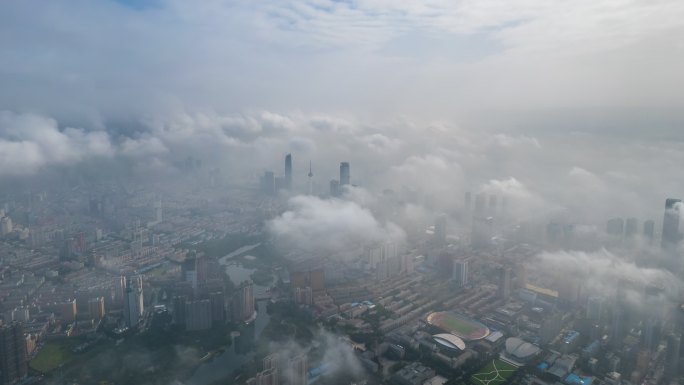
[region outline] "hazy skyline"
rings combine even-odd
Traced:
[[[681,41],[684,4],[676,1],[579,1],[566,4],[537,0],[513,2],[481,1],[402,3],[382,1],[218,2],[155,1],[57,1],[44,4],[8,2],[0,13],[0,111],[0,176],[32,175],[48,166],[77,165],[93,159],[126,160],[143,173],[166,174],[173,162],[192,155],[242,181],[251,181],[266,168],[281,173],[283,154],[294,153],[295,183],[302,183],[304,163],[313,160],[318,188],[325,189],[341,161],[351,161],[353,182],[370,189],[420,187],[441,208],[461,201],[463,191],[505,192],[525,202],[525,208],[588,214],[618,215],[621,206],[640,217],[654,216],[665,197],[684,191],[684,185],[675,176],[684,161],[682,153],[683,49]]]

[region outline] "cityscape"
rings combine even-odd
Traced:
[[[684,163],[684,3],[676,0],[651,1],[439,0],[405,2],[370,0],[211,0],[192,3],[176,0],[0,1],[0,385],[684,385],[684,180],[681,176]]]

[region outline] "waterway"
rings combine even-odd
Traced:
[[[240,335],[234,338],[231,346],[227,346],[224,352],[217,355],[209,361],[204,363],[199,366],[189,380],[184,383],[188,385],[208,385],[220,380],[231,378],[234,371],[254,357],[256,344],[263,330],[270,321],[270,317],[266,311],[267,300],[257,301],[257,317],[251,324],[241,326],[238,331]],[[248,279],[255,270],[244,267],[236,261],[232,261],[233,257],[243,254],[259,246],[259,244],[242,247],[219,259],[219,263],[224,266],[231,281],[236,284]],[[254,293],[255,297],[263,296],[267,291],[267,286],[254,285]],[[226,380],[227,384],[232,382]]]

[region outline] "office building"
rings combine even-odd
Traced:
[[[292,188],[292,155],[288,153],[285,157],[285,188],[289,190]]]
[[[498,292],[499,298],[504,299],[509,299],[511,292],[511,267],[502,267],[499,271],[499,275]]]
[[[173,320],[175,324],[180,325],[185,325],[186,319],[186,307],[187,297],[180,295],[178,296],[174,296],[173,301]]]
[[[221,324],[225,322],[225,297],[223,292],[213,292],[209,294],[209,300],[211,304],[211,308],[212,322],[215,324]]]
[[[317,267],[319,268],[305,269],[297,269],[290,272],[290,284],[293,291],[298,288],[310,287],[315,294],[325,290],[325,272],[323,267]]]
[[[207,299],[202,300],[197,300],[185,303],[185,320],[186,330],[191,331],[198,331],[211,329],[212,323],[212,310],[211,301]]]
[[[644,222],[643,227],[643,235],[645,240],[650,244],[654,243],[655,235],[655,222],[652,220],[648,220]]]
[[[675,248],[680,239],[679,226],[680,217],[679,208],[681,201],[680,199],[668,198],[665,205],[665,211],[663,220],[662,235],[662,247],[667,250],[671,250]]]
[[[257,373],[255,377],[255,385],[279,385],[279,377],[277,369],[268,369]]]
[[[104,297],[96,297],[98,298],[93,298],[88,301],[89,317],[93,319],[99,320],[104,318],[105,312],[105,306]]]
[[[28,367],[28,358],[26,350],[26,343],[22,324],[17,322],[13,322],[9,324],[0,326],[0,385],[5,385],[14,384],[27,377]]]
[[[679,376],[679,372],[681,341],[681,334],[673,333],[668,336],[667,342],[666,361],[666,373],[667,377],[671,379],[675,378]]]
[[[347,162],[341,162],[340,165],[340,176],[339,180],[340,188],[341,188],[346,185],[350,185],[350,164]]]
[[[243,281],[235,290],[232,296],[231,307],[231,318],[234,323],[250,323],[254,318],[256,313],[255,308],[255,303],[253,293],[253,284],[249,281]]]
[[[453,260],[453,273],[452,278],[456,286],[460,288],[468,285],[469,267],[469,261],[470,260],[466,259]]]
[[[332,179],[330,182],[330,196],[335,197],[337,197],[341,195],[340,192],[340,184],[338,180]]]
[[[308,385],[308,358],[306,354],[302,354],[292,358],[288,360],[287,377],[287,383],[290,385]]]
[[[124,311],[124,319],[127,326],[131,327],[135,326],[139,323],[144,312],[142,277],[140,276],[130,276],[126,281],[126,289]]]

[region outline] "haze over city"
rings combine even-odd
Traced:
[[[117,0],[36,2],[31,0],[0,3],[0,384],[397,384],[529,385],[674,384],[684,380],[681,340],[684,324],[682,231],[679,224],[684,181],[679,177],[684,160],[684,2],[673,0],[481,1],[237,1]]]

